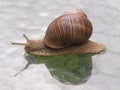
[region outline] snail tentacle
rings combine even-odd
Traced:
[[[31,40],[24,34],[23,35],[23,36],[27,41]]]
[[[26,43],[14,43],[13,41],[12,45],[26,45]],[[27,41],[28,43],[30,40],[24,33],[23,35],[23,36]]]

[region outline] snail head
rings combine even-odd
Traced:
[[[12,45],[24,45],[25,47],[24,46],[25,51],[25,55],[26,53],[29,54],[33,49],[33,42],[34,44],[33,40],[30,40],[24,33],[23,36],[27,41],[27,43],[12,43]]]

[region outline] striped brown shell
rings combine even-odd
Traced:
[[[76,10],[69,11],[60,16],[53,21],[48,27],[43,41],[45,45],[51,48],[58,49],[63,48],[67,46],[72,45],[81,44],[81,45],[87,42],[90,37],[92,33],[92,25],[88,18],[87,19],[87,15],[81,10],[78,9]]]

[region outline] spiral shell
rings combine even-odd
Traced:
[[[48,27],[44,38],[43,41],[45,45],[51,48],[56,49],[64,48],[64,47],[72,45],[81,44],[81,45],[87,42],[90,37],[92,33],[92,25],[89,19],[88,19],[86,14],[81,10],[77,9],[78,10],[69,11],[60,16],[53,21],[52,21]]]

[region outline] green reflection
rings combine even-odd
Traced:
[[[83,54],[81,55],[71,55],[55,56],[51,56],[47,57],[41,56],[26,56],[26,60],[28,60],[28,62],[39,64],[44,63],[46,65],[52,76],[61,82],[67,84],[75,84],[73,85],[84,83],[88,80],[91,74],[92,67],[92,63],[91,56],[94,54]]]

